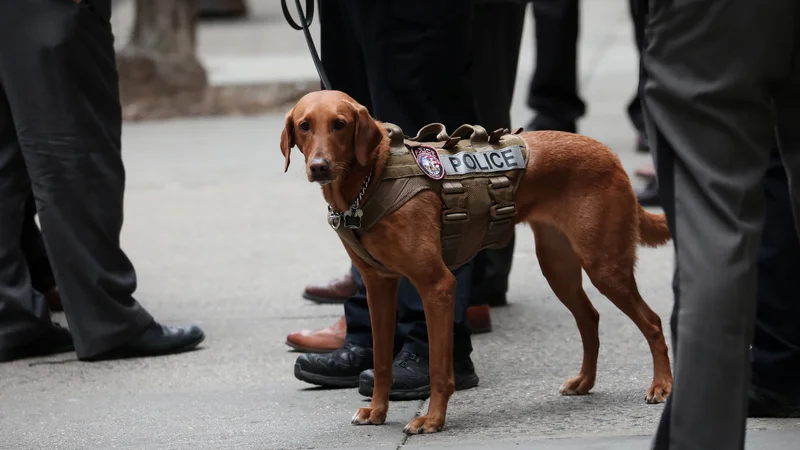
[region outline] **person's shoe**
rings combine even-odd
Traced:
[[[301,352],[312,353],[329,353],[339,348],[344,344],[346,335],[346,323],[345,316],[342,316],[336,323],[329,327],[314,331],[304,330],[289,334],[286,339],[286,344],[296,350]]]
[[[477,305],[468,307],[466,314],[466,323],[472,334],[477,334],[490,332],[492,330],[491,315],[489,305]]]
[[[562,131],[574,133],[578,131],[575,123],[562,122],[558,120],[550,118],[541,114],[537,114],[525,129],[528,131],[542,131],[547,130]]]
[[[61,300],[60,294],[56,286],[43,294],[45,298],[48,308],[52,312],[63,312],[63,306]]]
[[[332,388],[353,388],[359,386],[359,375],[365,370],[373,367],[373,353],[371,348],[363,347],[347,342],[331,353],[323,354],[310,353],[299,356],[296,361],[294,368],[294,374],[297,379],[315,385]]]
[[[316,303],[326,304],[343,303],[351,296],[357,292],[358,288],[353,279],[352,273],[348,271],[343,277],[332,280],[322,285],[311,285],[306,287],[303,294],[303,297]]]
[[[45,356],[74,351],[73,340],[69,331],[55,322],[48,329],[33,341],[23,346],[10,349],[0,350],[0,362],[8,362],[20,359]]]
[[[635,191],[638,202],[641,206],[661,206],[657,180],[656,178],[652,178],[647,184],[644,189]]]
[[[791,398],[779,393],[752,385],[749,390],[748,416],[756,418],[800,418],[800,398]]]
[[[86,361],[96,361],[142,357],[160,356],[180,353],[192,350],[200,344],[205,338],[203,331],[198,327],[194,325],[183,327],[166,326],[153,322],[141,335],[132,341],[110,351],[89,357],[79,359]]]
[[[430,397],[430,389],[429,366],[428,360],[402,350],[395,359],[392,366],[393,383],[390,389],[389,399],[393,401],[404,400],[423,400]],[[455,390],[463,390],[478,386],[479,378],[475,371],[471,358],[460,361],[454,361],[454,372]],[[366,397],[372,397],[374,386],[374,371],[370,369],[362,372],[359,381],[359,394]]]

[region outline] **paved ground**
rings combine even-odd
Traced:
[[[297,355],[282,344],[287,332],[330,325],[341,313],[341,306],[313,306],[298,296],[305,284],[341,274],[348,267],[345,253],[324,221],[324,204],[316,187],[305,182],[298,163],[283,175],[278,143],[283,113],[250,118],[181,120],[127,125],[124,130],[124,154],[129,178],[123,244],[139,271],[138,297],[159,320],[169,323],[198,322],[209,335],[201,350],[179,356],[88,364],[76,362],[72,354],[0,365],[0,449],[100,449],[427,448],[646,449],[663,406],[643,403],[652,368],[646,344],[634,325],[587,283],[586,290],[601,314],[601,350],[598,382],[591,396],[563,397],[556,392],[561,381],[576,373],[581,361],[580,340],[572,317],[551,293],[537,267],[531,234],[521,227],[511,279],[510,306],[493,311],[494,333],[474,337],[474,360],[482,382],[478,388],[453,395],[446,430],[440,434],[407,438],[400,432],[407,421],[428,405],[423,402],[393,402],[386,426],[351,427],[349,417],[367,401],[352,390],[317,390],[294,379],[291,368]],[[581,55],[582,85],[589,112],[580,129],[615,148],[630,172],[649,158],[632,152],[633,133],[623,112],[635,85],[636,64],[624,2],[598,0],[584,3]],[[667,323],[671,305],[669,282],[672,260],[670,248],[642,250],[637,276],[643,296]],[[800,420],[750,420],[748,449],[797,449]],[[523,102],[533,61],[530,23],[521,56],[517,98],[512,112],[515,127],[530,119]],[[208,44],[214,33],[237,35],[223,24],[211,24],[201,30],[201,54],[222,56],[224,43]],[[272,58],[274,48],[302,38],[301,33],[284,30],[262,54],[243,45],[227,53]],[[305,57],[302,41],[284,54],[298,60]],[[247,32],[264,31],[251,23]]]

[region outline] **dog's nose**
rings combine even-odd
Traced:
[[[317,157],[312,160],[309,166],[310,171],[312,176],[315,180],[320,179],[328,179],[330,170],[330,165],[329,161],[321,157]]]

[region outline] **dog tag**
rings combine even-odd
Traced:
[[[363,211],[360,209],[354,210],[356,211],[350,210],[345,211],[343,215],[344,222],[344,226],[351,229],[357,229],[361,228],[362,222]]]
[[[335,230],[337,230],[341,225],[341,216],[337,214],[330,213],[328,217],[328,222],[331,227]]]

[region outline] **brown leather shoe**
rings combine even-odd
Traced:
[[[306,287],[303,294],[304,298],[317,303],[329,304],[338,303],[344,303],[348,298],[356,293],[358,288],[353,279],[352,273],[348,271],[348,273],[340,278],[334,279],[323,285],[311,285]]]
[[[286,344],[296,350],[301,352],[312,353],[329,353],[339,348],[344,344],[346,333],[346,323],[345,318],[343,315],[335,324],[329,327],[315,331],[302,330],[288,335],[286,340]]]
[[[56,286],[44,294],[45,299],[48,306],[48,309],[52,312],[59,312],[63,311],[63,307],[61,301],[60,294]]]
[[[467,307],[466,318],[467,325],[473,334],[486,333],[492,331],[492,326],[491,322],[490,309],[489,305],[480,305]]]

